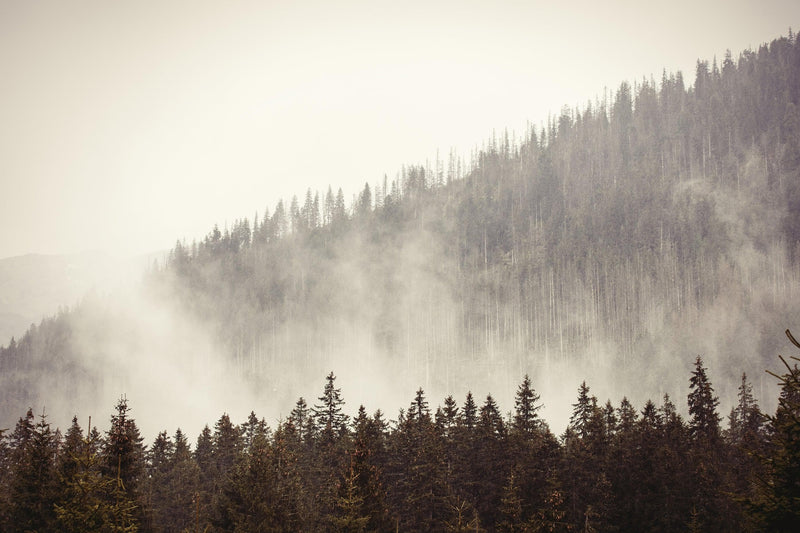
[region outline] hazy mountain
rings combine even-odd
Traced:
[[[140,277],[144,267],[164,253],[132,258],[122,258],[98,251],[64,255],[50,255],[34,254],[0,259],[0,338],[5,343],[12,337],[21,337],[32,324],[37,323],[45,316],[53,314],[56,310],[73,306],[91,291],[108,292],[123,284],[131,284]]]
[[[517,138],[504,134],[492,139],[467,162],[455,156],[424,166],[411,166],[362,190],[348,206],[341,191],[313,191],[279,204],[255,220],[244,219],[195,243],[177,242],[165,267],[151,273],[141,291],[121,297],[93,299],[36,327],[1,352],[3,421],[19,415],[30,404],[69,410],[94,405],[98,398],[126,391],[180,414],[200,399],[218,411],[257,401],[276,416],[287,411],[296,396],[309,393],[307,376],[320,376],[333,367],[359,402],[395,405],[420,383],[434,397],[471,388],[495,391],[505,406],[522,374],[530,372],[548,405],[567,411],[574,383],[589,378],[600,396],[657,397],[660,393],[685,394],[685,376],[696,354],[705,355],[724,405],[732,402],[743,369],[754,377],[757,390],[771,386],[760,377],[779,351],[782,331],[800,320],[798,245],[800,238],[800,43],[782,37],[757,50],[711,62],[700,61],[689,81],[680,73],[620,85],[617,90],[578,109],[564,108],[559,116]]]

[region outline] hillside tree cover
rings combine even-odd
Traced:
[[[411,388],[422,382],[428,390],[451,390],[459,383],[504,384],[527,371],[570,360],[619,366],[636,379],[656,379],[675,353],[704,353],[712,368],[734,356],[732,367],[757,376],[777,350],[775,325],[799,314],[800,263],[800,44],[792,33],[756,49],[698,64],[688,81],[681,72],[621,85],[579,108],[567,108],[521,136],[497,134],[466,161],[451,153],[448,160],[404,167],[395,178],[365,185],[348,207],[342,189],[307,193],[211,232],[199,242],[177,241],[166,262],[150,273],[144,291],[161,301],[169,301],[207,330],[233,376],[282,391],[298,376],[324,373],[344,356],[362,366],[379,366]],[[108,346],[118,346],[111,317],[90,302],[45,320],[0,349],[1,397],[9,422],[46,391],[58,390],[68,398],[89,394],[103,375],[119,371],[106,362]],[[719,384],[735,388],[739,376],[730,373]],[[78,344],[78,326],[93,341]]]
[[[254,414],[238,425],[225,413],[190,445],[183,432],[162,433],[146,447],[123,396],[105,432],[74,422],[64,435],[50,427],[47,414],[24,409],[43,403],[69,409],[71,399],[85,398],[118,369],[107,347],[125,343],[113,338],[115,317],[93,299],[46,319],[0,349],[0,420],[10,420],[0,439],[0,526],[7,531],[187,531],[297,531],[566,531],[797,530],[798,400],[796,364],[785,362],[776,414],[763,417],[747,376],[761,376],[777,351],[776,327],[800,317],[800,39],[791,33],[757,49],[698,63],[688,81],[680,72],[623,84],[579,108],[568,108],[521,135],[496,134],[465,161],[458,156],[403,168],[394,178],[365,184],[348,205],[342,189],[305,193],[250,219],[243,218],[192,243],[177,241],[167,260],[149,272],[142,290],[159,301],[170,301],[209,332],[225,367],[244,384],[288,394],[297,376],[328,375],[318,400],[298,399],[290,416],[272,428]],[[516,390],[514,412],[506,417],[494,397],[447,398],[435,409],[424,390],[454,390],[458,384],[509,383],[527,373],[544,376],[549,367],[568,360],[588,369],[599,362],[638,379],[645,390],[663,390],[658,380],[686,354],[709,353],[693,363],[685,412],[668,396],[635,407],[628,399],[602,403],[583,382],[564,433],[555,436],[537,414],[540,398],[527,377]],[[381,368],[417,394],[391,423],[379,412],[348,418],[331,363],[345,361],[360,368]],[[734,401],[726,429],[718,409],[721,392]]]

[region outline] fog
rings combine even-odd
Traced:
[[[727,47],[737,52],[779,35],[800,13],[795,1],[676,3],[661,6],[656,18],[647,4],[571,2],[559,7],[536,2],[384,4],[303,2],[296,4],[233,2],[223,7],[201,2],[120,6],[104,2],[3,4],[0,8],[0,64],[7,80],[0,88],[0,192],[7,204],[0,212],[0,256],[102,249],[128,256],[203,239],[214,222],[224,229],[236,220],[308,190],[343,187],[346,199],[370,184],[401,175],[405,164],[436,166],[454,149],[464,165],[494,130],[520,140],[561,110],[580,105],[624,81],[660,76],[662,68],[691,77],[697,58],[722,57]],[[140,279],[141,263],[72,255],[45,264],[27,255],[0,263],[0,344],[57,313],[53,328],[69,340],[38,339],[31,367],[64,371],[10,375],[37,390],[26,390],[35,412],[47,411],[52,422],[64,429],[73,415],[104,428],[118,398],[125,396],[146,439],[181,426],[192,438],[226,411],[238,423],[252,410],[274,427],[302,396],[313,407],[329,372],[335,372],[350,414],[361,404],[394,420],[422,386],[433,408],[451,394],[460,405],[470,390],[479,405],[490,392],[505,412],[512,411],[515,388],[528,373],[544,404],[542,413],[557,434],[565,428],[582,380],[602,403],[627,397],[639,408],[668,394],[684,414],[690,373],[697,354],[704,358],[724,416],[734,402],[742,371],[747,372],[763,409],[774,410],[777,391],[765,368],[778,368],[777,354],[791,351],[782,331],[800,322],[800,276],[776,233],[786,213],[756,206],[770,178],[754,141],[752,151],[736,173],[736,187],[723,191],[692,175],[668,191],[674,204],[707,205],[726,237],[723,258],[686,269],[666,236],[654,274],[642,275],[636,256],[598,266],[608,283],[602,287],[573,265],[555,268],[541,250],[524,250],[533,265],[524,305],[504,265],[488,268],[486,257],[456,257],[458,246],[424,224],[433,219],[446,226],[454,221],[423,210],[386,239],[362,227],[329,246],[287,245],[289,259],[252,259],[252,278],[224,278],[224,262],[209,263],[190,283],[167,268],[155,282]],[[265,279],[299,297],[287,302]],[[266,296],[249,291],[262,280]]]
[[[388,419],[396,419],[400,408],[407,408],[419,387],[423,388],[433,410],[449,394],[461,405],[470,390],[479,406],[490,393],[504,413],[513,411],[515,390],[526,373],[541,396],[543,417],[558,435],[566,428],[580,383],[585,380],[602,405],[608,399],[617,407],[624,395],[640,410],[648,398],[659,404],[667,393],[685,416],[689,379],[696,355],[702,356],[720,401],[719,414],[724,417],[735,402],[742,371],[747,373],[763,410],[774,411],[778,391],[766,369],[779,370],[777,354],[792,352],[782,330],[800,316],[796,303],[800,288],[800,278],[779,242],[764,245],[770,221],[764,219],[762,229],[751,223],[746,196],[713,192],[700,181],[682,182],[673,194],[712,201],[716,215],[726,223],[731,242],[728,266],[723,268],[719,294],[709,306],[679,309],[669,295],[650,294],[649,315],[641,320],[646,333],[634,352],[602,327],[602,317],[596,318],[586,344],[534,349],[491,330],[462,328],[468,299],[456,292],[450,278],[460,268],[455,257],[446,253],[437,236],[420,229],[408,229],[385,243],[371,242],[368,231],[354,231],[319,265],[316,256],[299,254],[291,261],[300,279],[317,287],[324,300],[302,304],[319,310],[299,309],[281,324],[269,326],[264,310],[236,292],[211,302],[219,316],[203,318],[196,310],[201,293],[187,292],[170,270],[161,278],[89,295],[70,313],[71,345],[81,368],[68,383],[59,374],[34,377],[40,392],[34,411],[46,410],[52,423],[65,428],[73,414],[104,428],[117,400],[124,395],[148,443],[163,429],[171,433],[179,427],[194,439],[203,427],[227,412],[235,423],[243,422],[252,410],[274,427],[289,414],[299,396],[313,407],[322,391],[326,374],[334,371],[350,416],[363,404],[369,413],[381,408]],[[239,350],[220,338],[220,331],[241,327]],[[591,300],[591,293],[578,291],[570,298]],[[573,304],[580,310],[580,302],[565,302],[565,323]],[[213,268],[207,276],[224,275]],[[766,362],[759,354],[773,354]],[[235,315],[225,313],[229,303]]]

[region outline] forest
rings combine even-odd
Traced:
[[[588,366],[642,402],[653,392],[684,391],[684,377],[673,371],[675,358],[702,353],[726,398],[735,394],[740,370],[759,377],[780,349],[780,332],[800,318],[800,43],[792,32],[758,48],[711,61],[698,60],[691,85],[680,72],[621,85],[579,108],[564,107],[559,115],[519,137],[505,132],[492,138],[467,159],[454,153],[442,160],[404,167],[394,178],[367,184],[348,202],[342,189],[312,192],[213,230],[199,242],[178,240],[165,261],[155,265],[143,283],[142,294],[208,333],[211,354],[202,362],[194,361],[195,346],[179,351],[184,339],[165,339],[155,348],[140,346],[152,332],[134,330],[143,312],[89,299],[32,327],[0,350],[2,420],[9,424],[30,405],[59,404],[47,396],[73,397],[126,382],[126,361],[139,360],[158,348],[160,360],[171,359],[201,371],[211,359],[223,365],[220,372],[252,388],[277,390],[283,406],[293,402],[292,384],[336,367],[341,375],[365,369],[391,376],[400,394],[419,385],[442,397],[467,383],[485,390],[507,390],[521,374],[551,374]]]
[[[145,447],[128,401],[120,397],[105,433],[90,424],[85,431],[75,417],[65,434],[52,429],[44,412],[36,418],[30,409],[0,441],[0,530],[12,532],[60,532],[121,531],[163,532],[232,531],[430,532],[705,531],[796,531],[800,523],[800,369],[783,358],[779,407],[773,416],[764,416],[743,373],[736,403],[723,427],[713,384],[699,356],[689,378],[688,418],[684,420],[667,394],[659,405],[649,400],[639,410],[624,397],[617,406],[601,403],[582,382],[565,432],[557,438],[538,414],[542,401],[527,375],[517,387],[513,411],[504,416],[491,394],[481,401],[468,393],[461,405],[450,395],[434,411],[420,387],[409,405],[390,422],[379,409],[370,416],[362,405],[352,421],[344,412],[345,399],[332,371],[326,378],[322,392],[312,406],[300,397],[290,415],[273,429],[252,411],[247,420],[235,425],[227,413],[203,428],[193,448],[182,431],[160,432],[151,445]]]
[[[198,241],[178,240],[166,259],[149,269],[137,297],[150,303],[96,295],[41,321],[0,348],[0,425],[3,429],[0,507],[4,531],[682,531],[796,531],[798,502],[798,374],[793,362],[775,371],[783,330],[795,327],[800,317],[800,40],[792,32],[756,49],[698,62],[691,80],[677,72],[621,85],[579,108],[569,107],[521,135],[502,131],[468,156],[456,154],[403,168],[346,198],[343,190],[312,191],[212,231]],[[251,391],[268,414],[236,424],[225,414],[192,445],[180,430],[144,445],[140,425],[163,427],[163,421],[131,416],[144,407],[121,396],[105,432],[76,418],[63,434],[47,422],[108,409],[97,402],[122,393],[172,394],[159,409],[182,420],[209,413],[185,402],[219,398],[209,380],[230,383],[236,391]],[[539,395],[561,404],[567,376],[578,375],[624,399],[617,405],[599,402],[583,383],[563,434],[554,435],[539,414]],[[359,389],[386,393],[373,403],[394,406],[389,391],[419,391],[394,421],[363,409],[349,419],[332,368],[341,381],[360,375]],[[328,375],[319,401],[297,400],[297,384]],[[452,393],[469,388],[495,391],[495,397],[454,399]],[[445,402],[430,408],[426,393]],[[689,381],[681,369],[695,361]],[[499,411],[507,399],[514,412]]]

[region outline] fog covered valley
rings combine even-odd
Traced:
[[[426,531],[687,530],[779,530],[797,518],[782,506],[780,476],[797,466],[797,442],[785,417],[764,419],[766,413],[797,413],[797,374],[777,357],[798,352],[783,332],[800,324],[800,42],[792,35],[718,61],[699,61],[692,76],[665,72],[660,80],[641,79],[520,133],[499,132],[468,157],[455,152],[368,183],[349,198],[337,187],[308,192],[212,230],[199,242],[178,241],[165,257],[148,266],[140,284],[92,295],[32,326],[0,349],[0,415],[4,529],[85,531],[106,522],[146,530]],[[83,515],[92,504],[77,493],[96,496],[100,514]],[[754,480],[774,475],[773,494]],[[756,461],[758,454],[787,460]]]

